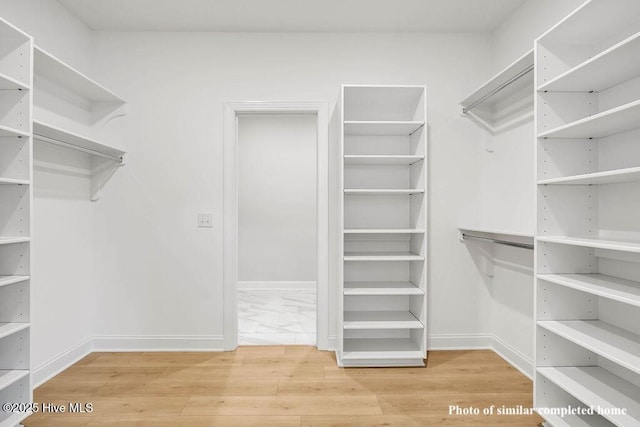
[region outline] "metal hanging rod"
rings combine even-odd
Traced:
[[[111,160],[118,163],[124,163],[123,157],[108,154],[95,150],[90,149],[66,142],[62,141],[42,135],[36,134],[34,132],[34,138],[38,140],[60,146],[93,155]]]
[[[530,65],[525,69],[514,76],[478,99],[469,105],[463,108],[462,112],[465,114],[474,108],[478,105],[482,103],[487,99],[491,97],[505,88],[530,72],[534,70],[534,65]]]
[[[521,243],[490,238],[474,236],[462,233],[463,239],[486,241],[504,245],[509,246],[527,249],[534,250],[534,244]]]

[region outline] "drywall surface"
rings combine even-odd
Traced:
[[[86,159],[77,158],[75,154],[48,150],[46,145],[35,144],[33,223],[31,299],[32,343],[32,364],[35,373],[34,379],[37,383],[60,367],[59,363],[68,363],[74,356],[70,351],[85,343],[91,336],[93,331],[95,282],[93,278],[93,232],[92,207],[89,201],[89,181],[86,175],[78,174],[71,169],[53,169],[42,166],[42,161],[59,166],[64,162],[70,162],[76,166],[86,164]],[[55,1],[43,0],[0,0],[0,15],[14,25],[33,36],[37,45],[79,68],[86,69],[89,62],[88,54],[91,41],[91,31]]]
[[[316,179],[317,147],[317,117],[313,115],[241,115],[238,121],[238,280],[275,282],[292,281],[315,281],[317,277],[317,226]]]
[[[494,74],[507,66],[533,48],[533,42],[537,38],[586,1],[587,0],[528,0],[495,30],[493,34],[493,57],[492,66]]]
[[[477,83],[476,76],[489,74],[489,37],[476,35],[390,34],[255,34],[95,33],[94,76],[129,100],[129,114],[118,122],[129,153],[127,165],[110,181],[96,210],[96,276],[99,305],[97,331],[103,342],[133,346],[143,342],[164,343],[168,347],[196,341],[212,346],[221,340],[222,333],[223,163],[223,106],[226,101],[292,101],[329,102],[332,111],[342,84],[424,84],[428,85],[430,194],[429,226],[430,230],[430,335],[442,337],[442,344],[487,333],[491,324],[483,310],[490,302],[488,290],[477,284],[481,280],[466,248],[455,239],[459,212],[470,209],[476,191],[477,157],[482,149],[473,138],[474,125],[460,117],[458,103]],[[337,161],[331,161],[331,220],[330,229],[331,249],[336,242]],[[335,319],[336,284],[334,268],[339,256],[334,251],[329,255],[333,263],[330,278],[330,319]],[[195,219],[197,211],[213,211],[214,228],[197,229]],[[330,160],[337,158],[338,141],[331,140]],[[335,335],[335,323],[331,321],[330,334]]]

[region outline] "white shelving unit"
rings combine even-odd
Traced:
[[[0,315],[0,402],[28,403],[32,401],[30,373],[31,366],[30,347],[30,248],[32,191],[32,140],[31,136],[32,96],[32,38],[0,18]],[[0,427],[14,427],[30,414],[20,413],[0,412]]]
[[[44,167],[48,170],[59,170],[64,173],[69,165],[56,166],[57,156],[51,156],[48,149],[41,149],[42,144],[54,145],[65,150],[73,150],[85,153],[80,164],[74,165],[75,169],[84,170],[91,180],[91,201],[98,200],[100,191],[111,177],[124,162],[125,150],[88,135],[99,134],[98,129],[112,118],[126,113],[126,103],[122,98],[84,74],[37,46],[34,49],[34,117],[33,130],[35,142],[36,168]]]
[[[536,245],[536,350],[535,407],[600,407],[606,411],[561,418],[543,414],[549,424],[556,426],[640,426],[640,217],[638,210],[640,203],[640,45],[640,2],[632,0],[590,0],[536,41],[537,216]]]
[[[427,244],[426,221],[427,204],[426,187],[426,90],[424,86],[362,86],[344,85],[339,106],[341,149],[341,196],[340,215],[341,229],[338,280],[341,285],[339,300],[339,333],[337,358],[339,366],[423,366],[426,355],[426,334]]]
[[[462,113],[493,134],[500,133],[529,119],[533,116],[533,101],[532,96],[534,75],[533,70],[534,59],[533,50],[531,50],[501,71],[478,88],[460,103],[462,108]]]

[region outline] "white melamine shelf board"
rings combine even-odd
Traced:
[[[0,323],[0,339],[8,336],[23,330],[29,328],[30,324],[28,323]]]
[[[122,158],[125,154],[125,152],[111,146],[91,139],[39,121],[34,121],[33,126],[34,138],[39,140],[38,136],[47,138],[84,149],[93,151],[104,154],[111,157]]]
[[[30,279],[30,276],[22,275],[0,275],[0,287],[22,282]]]
[[[603,417],[620,426],[640,426],[640,403],[637,398],[640,394],[640,388],[611,373],[600,367],[541,367],[536,370],[552,382],[587,405],[609,409],[618,408],[623,408],[627,410],[625,415],[620,415],[603,414]]]
[[[425,157],[421,155],[344,155],[344,161],[345,165],[409,165],[424,160]]]
[[[344,121],[344,133],[347,135],[392,136],[406,136],[410,135],[425,125],[424,121]]]
[[[0,177],[0,185],[26,185],[31,184],[29,180],[14,179],[8,178],[4,178]]]
[[[0,245],[11,244],[22,243],[29,242],[31,238],[25,237],[0,237]]]
[[[396,338],[394,339],[390,338],[388,339],[345,339],[344,342],[342,359],[346,360],[355,359],[404,359],[419,358],[424,359],[425,355],[421,352],[416,344],[409,339]]]
[[[640,243],[614,240],[608,240],[595,238],[577,237],[551,236],[539,236],[536,241],[543,242],[556,243],[577,246],[612,250],[629,252],[640,253]]]
[[[29,375],[29,370],[0,370],[0,390],[1,390],[22,379]]]
[[[629,168],[593,173],[564,177],[541,180],[538,181],[538,185],[601,185],[640,181],[640,167]]]
[[[539,326],[616,363],[636,373],[640,373],[640,336],[598,320],[570,320],[566,321],[537,321]]]
[[[594,415],[566,415],[563,417],[553,414],[544,414],[543,417],[554,427],[610,427],[614,426],[613,424],[601,417]]]
[[[32,411],[29,411],[25,412],[15,413],[7,418],[1,422],[0,423],[0,427],[13,427],[21,425],[20,423],[29,416],[32,415]]]
[[[599,92],[636,77],[640,75],[640,61],[633,59],[640,57],[640,32],[632,36],[571,69],[539,87],[537,91],[554,91]]]
[[[0,73],[0,90],[29,90],[29,86],[5,74]]]
[[[521,84],[525,83],[531,85],[533,90],[533,77],[534,51],[532,49],[497,74],[482,85],[460,103],[464,109],[472,105],[487,102],[490,98],[494,103],[513,93],[507,88],[516,81],[521,79],[524,83],[520,83],[516,86],[521,90]]]
[[[598,139],[620,133],[640,127],[640,99],[574,122],[569,123],[539,134],[537,138],[585,139],[590,138]]]
[[[542,280],[613,300],[640,307],[640,283],[632,281],[601,274],[539,274],[537,277]]]
[[[345,252],[344,257],[344,261],[421,261],[425,259],[423,256],[409,252]]]
[[[422,234],[427,231],[424,229],[366,229],[352,228],[350,229],[344,229],[344,234]]]
[[[344,321],[343,323],[344,329],[421,329],[425,326],[410,312],[406,311],[346,311],[344,314]]]
[[[1,125],[0,126],[0,137],[29,137],[30,135],[29,133],[24,131],[5,126]]]
[[[349,188],[344,190],[345,195],[405,195],[420,194],[425,193],[425,189],[353,189]]]
[[[118,104],[124,104],[125,102],[122,98],[103,86],[79,71],[38,47],[34,45],[34,74],[42,76],[49,81],[57,84],[67,89],[92,102],[104,102]]]
[[[381,282],[345,282],[343,292],[345,296],[381,295],[424,295],[424,291],[410,282]]]

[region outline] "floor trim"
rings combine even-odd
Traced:
[[[93,338],[88,338],[75,346],[55,356],[42,364],[33,368],[32,379],[33,386],[34,388],[42,384],[52,378],[89,354],[93,351]]]
[[[93,337],[93,351],[144,351],[151,352],[155,351],[159,352],[166,351],[223,351],[224,347],[224,339],[222,335],[155,335],[144,336],[130,335],[103,335]]]

